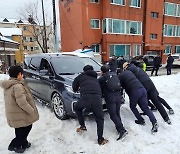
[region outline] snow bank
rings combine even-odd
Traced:
[[[34,124],[29,136],[29,140],[33,146],[26,150],[25,154],[76,154],[80,153],[93,154],[97,154],[101,153],[106,154],[148,154],[152,153],[157,154],[178,154],[180,151],[180,140],[179,142],[180,132],[179,130],[180,126],[180,102],[179,104],[180,97],[179,93],[180,89],[180,73],[175,75],[167,76],[160,76],[151,78],[154,82],[162,97],[167,100],[167,101],[174,110],[175,114],[170,116],[172,122],[172,126],[165,123],[158,112],[154,112],[159,124],[159,129],[158,134],[152,135],[150,131],[152,126],[147,117],[145,117],[146,122],[146,126],[139,126],[134,123],[135,118],[129,108],[128,103],[128,99],[126,96],[126,104],[122,106],[121,111],[122,120],[125,126],[129,133],[127,137],[124,141],[115,141],[118,136],[115,128],[107,113],[105,115],[104,137],[109,139],[109,143],[103,146],[98,146],[96,139],[97,139],[96,132],[96,124],[92,117],[86,117],[86,124],[88,131],[81,135],[76,133],[76,128],[78,127],[78,123],[76,119],[72,119],[64,121],[58,120],[50,110],[49,108],[41,106],[42,105],[38,104],[37,105],[40,115],[40,120]],[[14,130],[7,125],[4,110],[3,90],[0,89],[0,143],[0,153],[4,154],[8,154],[12,153],[7,150],[8,145],[14,136]],[[7,75],[0,75],[0,80],[7,78]]]

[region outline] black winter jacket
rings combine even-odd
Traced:
[[[121,95],[121,90],[117,91],[108,91],[107,87],[106,86],[106,78],[104,73],[98,80],[100,84],[102,92],[102,94],[105,99],[109,97],[112,97],[117,95]]]
[[[147,91],[156,90],[157,92],[158,94],[158,92],[154,84],[150,78],[147,73],[140,68],[135,66],[134,64],[130,64],[127,69],[128,70],[130,70],[142,84]]]
[[[171,56],[169,56],[167,60],[167,64],[166,68],[171,68],[174,61],[174,58]]]
[[[109,62],[110,71],[115,72],[116,72],[117,68],[117,59],[111,59]]]
[[[141,83],[131,71],[127,70],[123,72],[119,75],[119,77],[121,84],[122,88],[125,89],[126,92],[129,96],[132,92],[133,91],[137,89],[142,88],[143,88],[143,85]]]
[[[127,69],[128,70],[130,70],[142,84],[146,82],[149,82],[151,80],[146,72],[140,68],[135,66],[134,64],[130,64]]]
[[[155,56],[153,63],[154,63],[154,67],[160,67],[162,62],[162,61],[161,57],[157,56],[156,58]]]
[[[102,95],[102,94],[101,90],[100,85],[97,79],[97,74],[96,72],[92,70],[88,70],[88,71],[82,73],[75,78],[72,85],[73,91],[76,92],[80,89],[80,93],[81,95],[84,94],[97,94]]]

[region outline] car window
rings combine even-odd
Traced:
[[[93,66],[94,70],[96,71],[100,71],[100,67],[102,67],[96,62],[90,58],[85,58],[75,57],[71,56],[73,57],[69,57],[63,58],[65,57],[59,57],[53,58],[52,63],[57,74],[69,74],[67,73],[72,74],[79,73],[83,71],[83,67],[86,65],[90,65]]]
[[[26,57],[24,63],[24,68],[27,68],[29,66],[31,58],[30,57]]]
[[[154,58],[153,56],[149,56],[148,58],[147,56],[148,62],[153,62]]]
[[[40,68],[38,69],[43,70],[48,70],[48,74],[46,75],[53,75],[53,72],[51,67],[48,61],[47,60],[42,58],[40,66]]]
[[[179,59],[179,56],[171,56],[175,59]]]
[[[39,57],[33,57],[30,63],[29,68],[33,70],[39,70],[41,58]]]

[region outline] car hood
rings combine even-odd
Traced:
[[[79,75],[77,74],[73,74],[75,75],[60,75],[62,76],[66,79],[72,81],[73,83],[74,79]]]

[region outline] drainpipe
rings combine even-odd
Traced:
[[[145,54],[145,42],[146,28],[146,16],[147,4],[147,0],[144,0],[144,3],[143,16],[144,14],[143,19],[143,23],[142,27],[143,27],[142,31],[143,37],[143,41],[142,46],[143,50],[143,54]]]
[[[164,30],[164,21],[165,15],[164,14],[164,10],[163,8],[163,12],[162,25],[162,32],[161,45],[164,45],[164,34],[163,36]],[[165,1],[166,0],[164,0],[163,5],[164,8]],[[161,52],[161,58],[162,56],[163,52],[162,54]],[[162,51],[163,51],[163,50],[162,49]]]

